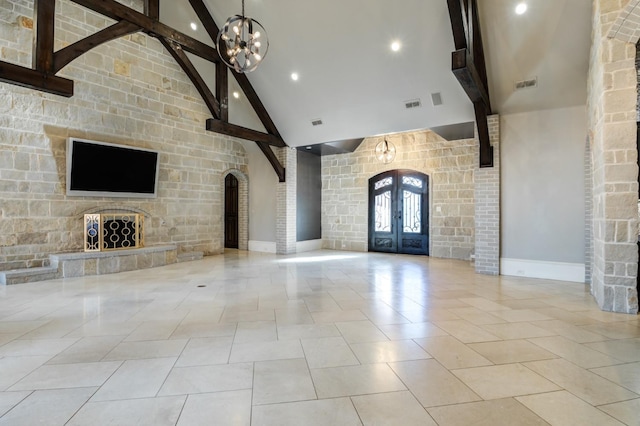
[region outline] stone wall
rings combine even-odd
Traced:
[[[396,169],[412,169],[429,175],[430,188],[430,254],[435,257],[469,259],[474,249],[474,172],[477,141],[473,139],[452,141],[447,141],[431,131],[419,131],[389,136],[389,141],[396,145],[397,157],[391,164],[383,164],[375,158],[375,147],[383,139],[379,137],[367,138],[354,153],[322,156],[322,236],[324,248],[363,251],[368,250],[368,180],[379,173]]]
[[[231,169],[247,172],[246,152],[237,140],[205,131],[205,121],[210,115],[199,95],[186,76],[158,41],[141,33],[125,37],[98,47],[73,62],[57,75],[75,80],[75,95],[69,99],[0,83],[0,269],[41,266],[50,253],[79,251],[82,247],[82,212],[92,209],[131,208],[146,212],[146,245],[176,243],[180,252],[199,251],[209,254],[221,252],[223,245],[222,206],[223,196],[223,171]],[[66,138],[71,136],[160,150],[159,198],[150,200],[70,197],[65,196]],[[31,66],[33,1],[29,0],[0,0],[0,59],[25,66]],[[56,44],[58,49],[114,23],[66,0],[57,0]],[[129,0],[123,3],[142,9],[143,0]]]
[[[638,254],[636,245],[638,224],[637,209],[638,188],[637,179],[638,175],[636,139],[636,99],[635,42],[617,39],[615,31],[610,33],[615,22],[617,28],[624,28],[617,19],[628,17],[628,13],[621,13],[624,7],[631,3],[627,0],[595,0],[593,10],[593,29],[588,88],[588,114],[590,150],[592,154],[593,248],[591,290],[602,310],[637,313],[638,305],[636,282]],[[627,32],[617,32],[622,35]]]

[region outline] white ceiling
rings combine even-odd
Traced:
[[[248,76],[287,144],[298,146],[474,121],[472,105],[451,71],[451,53],[454,47],[446,0],[347,0],[300,1],[296,0],[246,0],[246,14],[258,20],[266,28],[270,43],[269,51],[260,67]],[[493,110],[502,114],[585,104],[591,21],[591,2],[587,0],[528,0],[530,10],[523,16],[514,15],[516,0],[480,0],[480,13],[488,67]],[[161,20],[211,45],[210,40],[202,28],[192,32],[188,24],[196,18],[187,0],[162,0],[161,5]],[[230,122],[263,130],[244,99],[230,98]],[[241,0],[204,0],[219,26],[230,16],[241,12]],[[513,81],[538,76],[539,87],[514,93]],[[407,110],[404,102],[420,98],[423,107]],[[443,105],[434,107],[431,102],[431,93],[441,92]],[[213,68],[197,63],[201,72],[214,81]],[[393,40],[401,41],[402,50],[392,53],[390,46]],[[310,122],[322,118],[323,126],[313,127]],[[300,77],[296,83],[289,76],[296,71]]]

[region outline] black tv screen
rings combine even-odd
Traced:
[[[123,197],[156,198],[159,161],[159,153],[156,151],[92,141],[70,138],[67,147],[67,195],[74,196]]]

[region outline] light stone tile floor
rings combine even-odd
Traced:
[[[468,262],[411,256],[325,251],[286,256],[230,251],[224,255],[153,269],[125,273],[0,287],[0,425],[363,425],[600,425],[640,424],[640,323],[637,316],[600,312],[584,284],[520,278],[476,275]]]

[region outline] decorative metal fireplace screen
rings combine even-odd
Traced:
[[[121,250],[126,249],[139,248],[144,246],[143,224],[144,216],[140,214],[86,214],[84,217],[84,234],[85,252]]]

